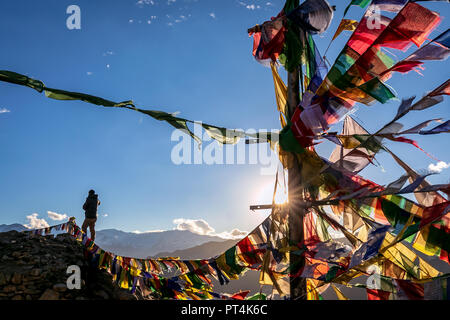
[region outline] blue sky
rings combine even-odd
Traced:
[[[47,86],[97,95],[115,101],[132,100],[141,108],[180,112],[182,117],[231,128],[279,129],[271,72],[254,60],[251,54],[252,40],[246,33],[247,28],[275,16],[282,8],[284,1],[276,0],[226,0],[80,1],[45,0],[39,1],[0,1],[1,69],[15,71],[44,81]],[[173,219],[204,219],[218,233],[235,229],[250,230],[265,218],[268,212],[249,212],[249,204],[270,203],[274,175],[261,175],[260,165],[174,165],[170,156],[175,143],[170,140],[173,129],[167,124],[130,110],[103,108],[77,101],[63,102],[50,99],[30,89],[0,82],[0,110],[10,112],[0,112],[0,223],[27,223],[26,217],[34,213],[51,224],[57,223],[48,216],[48,211],[75,216],[80,224],[84,215],[81,208],[88,189],[95,188],[102,202],[99,212],[98,229],[115,228],[127,231],[165,230],[174,228]],[[426,63],[423,77],[413,72],[406,75],[396,74],[388,82],[400,97],[420,96],[445,81],[448,76],[448,61]],[[370,131],[375,131],[395,115],[399,100],[382,105],[359,106],[354,116]],[[388,155],[381,153],[377,158],[383,167],[369,167],[361,173],[379,184],[388,183],[403,174]],[[426,169],[434,161],[417,149],[407,144],[389,142],[388,146],[416,169]],[[421,147],[442,161],[450,161],[447,134],[437,136],[414,136]],[[407,127],[432,118],[448,118],[448,99],[440,105],[422,112],[412,112],[400,121]],[[345,1],[328,1],[338,7],[333,22],[326,34],[314,37],[321,52],[325,50],[342,16]],[[66,26],[66,7],[76,3],[81,9],[81,30],[68,30]],[[425,6],[441,13],[444,19],[432,37],[448,28],[449,5],[445,3],[422,3]],[[333,43],[326,57],[332,62],[348,38],[348,32]],[[449,181],[449,169],[429,178],[432,183],[445,183]],[[364,12],[360,7],[352,7],[347,17],[359,20]],[[317,148],[322,156],[328,157],[334,146],[325,143]],[[395,51],[399,60],[409,54]]]

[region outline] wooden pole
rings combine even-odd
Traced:
[[[292,153],[292,166],[288,170],[288,188],[289,210],[288,224],[289,228],[289,241],[291,245],[298,245],[302,244],[304,239],[303,220],[305,213],[305,209],[302,205],[304,191],[301,186],[301,164],[294,153]],[[299,90],[300,89],[299,82],[303,77],[301,66],[297,66],[293,71],[288,73],[288,117],[291,118],[300,101]],[[290,294],[291,300],[306,300],[306,279],[299,277],[290,277]],[[305,265],[305,260],[304,256],[291,253],[289,257],[292,273],[294,273]],[[304,44],[304,33],[300,31],[300,38],[303,46]]]
[[[292,167],[288,169],[288,211],[289,241],[291,245],[298,245],[303,244],[304,235],[303,224],[303,218],[305,214],[305,209],[302,205],[304,192],[301,186],[301,166],[295,154],[291,152],[292,163]],[[301,67],[297,66],[292,72],[288,72],[288,103],[287,118],[291,118],[300,101],[300,84],[299,79],[303,78]],[[292,300],[306,300],[306,278],[295,277],[297,278],[290,278],[290,296]],[[295,270],[300,270],[305,264],[304,256],[298,255],[293,253],[289,253],[290,265],[295,266]],[[260,25],[247,29],[248,33],[256,32],[260,31]],[[305,43],[305,33],[300,30],[299,35],[303,47]],[[255,209],[260,209],[260,206],[251,206]],[[299,1],[294,5],[299,5]]]

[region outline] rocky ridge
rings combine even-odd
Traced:
[[[132,294],[128,291],[120,288],[112,282],[112,276],[105,271],[90,267],[85,259],[83,246],[67,234],[60,234],[56,236],[49,236],[31,235],[14,231],[0,233],[0,300],[102,300],[106,299],[123,300],[133,300],[144,299],[138,294]],[[75,289],[69,290],[66,285],[67,280],[70,275],[66,273],[69,265],[78,265],[81,270],[81,289]]]

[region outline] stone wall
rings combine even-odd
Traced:
[[[45,236],[29,235],[13,231],[0,233],[0,300],[80,300],[103,299],[132,300],[143,299],[139,296],[131,294],[128,290],[121,289],[112,282],[112,276],[103,270],[89,268],[84,258],[84,251],[82,245],[76,241],[68,234],[62,234],[55,236]],[[66,285],[67,279],[70,275],[66,273],[69,265],[78,265],[81,269],[81,289],[75,289],[69,290]]]

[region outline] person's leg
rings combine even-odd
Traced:
[[[87,233],[87,229],[89,221],[88,220],[90,219],[86,218],[85,219],[82,225],[82,230],[85,234]]]
[[[91,238],[93,240],[95,240],[95,224],[97,219],[96,218],[94,219],[90,219],[89,230],[90,228]]]

